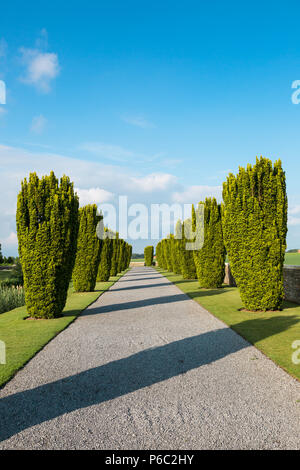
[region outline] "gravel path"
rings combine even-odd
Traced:
[[[0,449],[265,449],[300,449],[300,387],[298,383],[239,336],[182,292],[152,268],[137,267],[132,269],[93,304],[68,328],[56,337],[21,370],[0,392]]]

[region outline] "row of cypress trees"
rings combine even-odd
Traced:
[[[25,296],[27,311],[32,318],[54,318],[60,315],[65,305],[70,281],[72,277],[75,291],[86,292],[94,290],[97,281],[107,281],[110,276],[114,276],[128,267],[131,259],[132,247],[109,229],[102,227],[105,236],[99,237],[98,228],[101,224],[102,216],[97,213],[97,208],[95,204],[87,205],[79,209],[79,199],[69,178],[64,175],[59,181],[52,171],[49,176],[39,178],[35,173],[31,173],[28,180],[24,179],[18,196],[16,217],[19,251],[24,277]]]
[[[204,288],[221,288],[224,278],[226,253],[245,308],[252,311],[278,310],[282,308],[284,298],[283,277],[283,269],[286,246],[287,224],[287,201],[285,176],[280,159],[273,164],[268,158],[256,158],[256,164],[245,169],[240,167],[238,175],[230,174],[223,186],[223,204],[218,204],[215,198],[208,198],[196,208],[192,207],[192,218],[182,222],[177,223],[175,235],[171,235],[159,242],[156,248],[156,255],[159,266],[171,272],[182,274],[185,279],[198,278],[200,286]],[[203,240],[202,249],[186,250],[187,241],[195,241],[195,237]],[[197,216],[204,216],[204,225],[196,224]],[[183,230],[188,226],[192,228],[190,236],[188,230]]]

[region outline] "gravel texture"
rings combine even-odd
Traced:
[[[300,384],[229,328],[184,294],[152,268],[135,267],[110,288],[72,324],[55,338],[24,367],[0,392],[0,449],[254,449],[300,449]]]

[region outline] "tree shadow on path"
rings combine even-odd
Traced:
[[[191,370],[210,364],[229,355],[248,347],[249,344],[229,328],[222,328],[195,336],[182,339],[160,346],[144,350],[132,355],[79,373],[71,376],[5,397],[0,400],[0,441],[7,439],[23,430],[70,412],[117,398],[152,385],[186,373]],[[287,329],[296,321],[290,318],[285,321],[284,329]],[[249,327],[252,320],[247,321]],[[281,332],[284,325],[280,324]]]

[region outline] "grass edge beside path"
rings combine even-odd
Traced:
[[[225,286],[219,289],[212,289],[208,290],[200,288],[197,280],[184,280],[182,276],[168,272],[160,268],[156,268],[158,272],[165,277],[214,316],[231,328],[246,340],[253,345],[276,364],[290,374],[291,376],[300,381],[300,364],[294,364],[291,357],[296,350],[292,348],[293,341],[300,340],[300,305],[289,302],[285,302],[283,311],[258,313],[241,311],[242,305],[238,289],[236,288]],[[253,361],[259,358],[253,357]]]
[[[23,367],[56,336],[70,325],[80,314],[84,310],[93,303],[129,270],[126,270],[106,282],[97,282],[94,292],[79,293],[74,291],[70,286],[66,305],[63,311],[63,316],[55,319],[23,320],[27,315],[26,306],[20,307],[1,314],[0,317],[0,340],[4,341],[6,348],[6,364],[0,364],[0,389]]]

